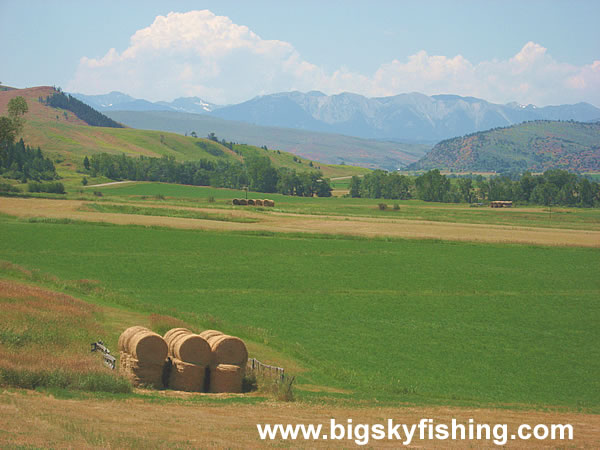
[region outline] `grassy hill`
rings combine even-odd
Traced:
[[[328,165],[315,161],[299,158],[290,153],[244,145],[236,145],[234,151],[216,142],[207,139],[188,137],[179,134],[161,131],[98,127],[89,126],[70,111],[49,107],[39,102],[40,97],[45,98],[54,92],[53,87],[38,87],[26,89],[19,89],[0,92],[0,115],[7,114],[7,105],[11,98],[21,96],[25,98],[29,106],[23,136],[26,143],[33,147],[39,147],[53,156],[58,165],[59,173],[63,176],[69,177],[81,166],[84,157],[96,153],[125,154],[129,156],[138,156],[142,155],[152,157],[172,156],[179,161],[192,161],[202,159],[215,161],[219,159],[234,160],[242,160],[244,156],[261,152],[270,158],[276,167],[291,167],[299,171],[320,168],[326,177],[346,176],[366,173],[369,169],[340,165]]]
[[[535,121],[504,128],[499,128],[439,142],[426,156],[409,168],[414,169],[442,169],[460,171],[542,171],[549,169],[562,169],[580,172],[589,172],[600,171],[600,123],[588,123],[552,121]]]
[[[195,131],[205,137],[210,131],[229,140],[288,151],[302,157],[333,164],[345,163],[364,167],[394,170],[416,161],[430,149],[431,145],[382,141],[328,133],[271,126],[263,126],[204,115],[166,111],[113,111],[105,113],[111,118],[134,128],[170,131],[180,133]]]

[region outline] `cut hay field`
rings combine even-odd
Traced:
[[[462,425],[473,419],[478,423],[506,423],[511,433],[521,424],[553,423],[572,424],[574,429],[574,441],[507,441],[506,448],[523,448],[525,444],[539,448],[563,446],[578,448],[598,448],[600,441],[598,434],[599,418],[595,415],[533,411],[512,411],[492,409],[412,407],[359,407],[305,404],[226,404],[215,404],[184,401],[167,401],[163,398],[155,398],[150,402],[141,399],[113,400],[58,398],[36,393],[26,395],[0,392],[0,412],[4,415],[0,426],[0,443],[9,448],[71,447],[76,448],[288,448],[329,448],[336,447],[349,448],[356,444],[351,440],[286,440],[260,441],[255,424],[275,423],[290,424],[321,424],[326,431],[332,418],[345,425],[350,417],[355,423],[376,424],[385,423],[385,418],[392,418],[397,423],[416,424],[423,418],[431,418],[437,423],[450,423],[453,417]],[[443,448],[494,447],[491,441],[435,441],[419,438],[418,432],[410,444],[419,448]],[[401,440],[369,440],[368,447],[400,448]]]
[[[349,217],[370,217],[393,220],[409,220],[443,222],[568,229],[577,230],[600,230],[600,208],[537,207],[517,207],[509,209],[498,209],[486,207],[471,208],[466,204],[435,203],[418,200],[393,200],[331,197],[332,198],[310,198],[260,193],[248,192],[248,198],[270,198],[276,201],[275,211],[298,214],[333,215]],[[231,198],[245,198],[245,191],[160,183],[137,182],[96,188],[92,186],[86,188],[82,192],[99,191],[107,198],[128,201],[155,201],[157,196],[165,197],[166,203],[193,206],[200,204],[204,207],[231,208]],[[387,204],[387,209],[382,211],[379,207],[380,203]],[[207,201],[211,197],[218,201],[209,205]],[[399,209],[394,209],[394,204],[398,205]]]
[[[452,405],[562,408],[596,412],[600,410],[600,350],[598,333],[600,288],[598,273],[600,255],[596,249],[481,244],[435,241],[370,239],[251,233],[231,233],[71,223],[30,222],[4,216],[0,217],[0,260],[55,276],[59,280],[92,280],[109,295],[89,300],[141,312],[169,314],[200,328],[216,328],[247,339],[259,352],[278,354],[269,361],[295,365],[300,398],[309,402],[332,399],[384,404]],[[5,265],[1,277],[20,277],[19,272]]]
[[[0,213],[16,216],[31,221],[83,221],[130,225],[159,226],[182,229],[230,231],[262,233],[282,232],[289,234],[323,234],[330,238],[368,237],[387,238],[436,239],[476,242],[534,244],[540,245],[600,247],[600,231],[588,230],[461,223],[438,221],[425,221],[375,217],[286,213],[277,208],[216,206],[216,200],[211,203],[205,199],[191,202],[175,200],[162,196],[146,198],[144,202],[111,202],[110,197],[100,202],[96,196],[86,196],[76,200],[33,198],[5,198],[0,205]]]

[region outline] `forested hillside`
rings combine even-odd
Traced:
[[[203,135],[193,132],[188,136],[169,132],[98,126],[91,127],[73,111],[62,108],[68,106],[90,121],[87,115],[78,110],[76,99],[67,97],[52,87],[46,86],[26,89],[16,89],[0,93],[0,116],[7,113],[9,102],[14,98],[23,97],[28,105],[23,131],[21,135],[26,145],[35,148],[39,147],[55,161],[61,161],[57,167],[58,171],[64,170],[70,172],[81,169],[84,157],[96,154],[125,155],[131,157],[142,156],[152,158],[171,157],[178,162],[207,160],[213,162],[241,163],[248,156],[260,156],[267,157],[275,168],[288,168],[300,173],[320,170],[325,177],[348,176],[369,172],[368,169],[344,165],[327,165],[313,160],[302,158],[280,150],[234,143],[229,135],[216,135],[212,132]],[[56,101],[62,106],[53,107],[48,104]],[[98,112],[84,104],[92,111],[91,116]],[[46,98],[55,99],[47,102]]]
[[[59,108],[73,112],[77,117],[92,126],[119,128],[123,128],[123,125],[113,120],[72,96],[70,95],[65,95],[59,88],[51,95],[45,98],[39,97],[40,102],[54,108]]]
[[[600,123],[591,123],[552,121],[534,121],[504,128],[498,128],[443,141],[438,144],[418,162],[409,167],[413,169],[433,169],[461,171],[470,171],[521,172],[527,170],[539,172],[551,169],[561,169],[576,172],[600,171]]]

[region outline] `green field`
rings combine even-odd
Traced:
[[[261,199],[267,198],[275,200],[275,210],[284,212],[306,214],[320,214],[434,221],[439,222],[451,222],[575,229],[600,230],[600,208],[578,208],[529,206],[503,210],[494,209],[487,207],[471,208],[466,204],[453,204],[426,202],[419,200],[393,200],[331,197],[327,198],[310,198],[272,194],[247,192],[248,198]],[[83,190],[91,195],[91,191],[101,191],[106,200],[156,202],[156,196],[166,197],[162,203],[185,206],[196,206],[221,208],[234,208],[231,204],[231,198],[245,198],[246,191],[159,183],[132,183],[98,188],[91,186]],[[379,203],[387,205],[386,211],[379,208]],[[207,203],[210,197],[215,199],[216,203]],[[400,209],[393,209],[396,203]]]
[[[355,400],[433,404],[560,406],[598,412],[600,404],[599,281],[600,254],[595,249],[543,247],[384,239],[298,237],[265,233],[228,233],[85,224],[38,223],[0,217],[0,259],[67,280],[97,280],[109,295],[99,301],[127,304],[138,310],[171,314],[200,327],[221,329],[278,352],[306,369],[298,372],[298,383],[331,387],[349,391],[335,396]],[[306,399],[334,394],[301,394]],[[3,269],[2,276],[16,276],[14,271]]]

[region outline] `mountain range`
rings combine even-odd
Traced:
[[[107,94],[95,95],[71,94],[76,98],[87,104],[97,110],[102,112],[113,111],[174,111],[201,114],[209,113],[219,107],[196,97],[182,97],[169,102],[164,101],[152,102],[142,99],[137,99],[120,92],[114,91]]]
[[[370,98],[351,93],[328,95],[315,91],[304,93],[295,91],[259,96],[239,104],[223,106],[211,104],[197,97],[179,98],[171,102],[152,102],[134,98],[118,92],[94,96],[78,94],[72,95],[100,111],[173,111],[200,114],[263,126],[280,127],[345,135],[369,139],[433,144],[441,140],[498,127],[505,127],[526,121],[541,120],[572,120],[583,122],[600,120],[600,109],[588,103],[540,107],[515,103],[495,104],[482,99],[452,95],[438,95],[428,96],[417,92],[387,97]]]

